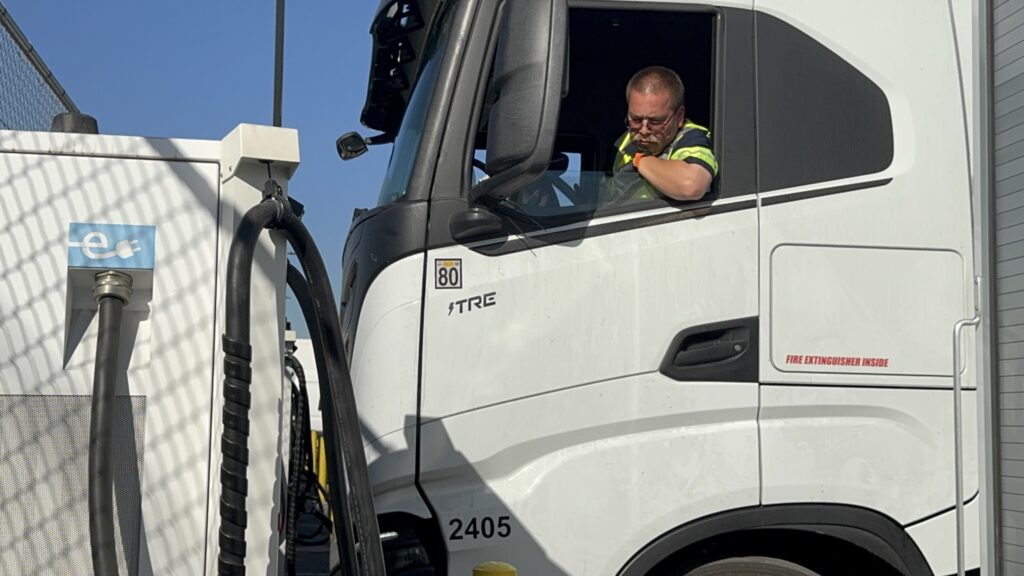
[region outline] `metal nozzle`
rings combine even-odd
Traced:
[[[96,274],[93,289],[93,297],[96,302],[105,297],[115,297],[125,303],[129,302],[132,292],[132,277],[125,273],[114,271],[107,271]]]

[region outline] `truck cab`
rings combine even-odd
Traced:
[[[384,550],[391,574],[468,574],[482,560],[510,561],[525,575],[743,574],[950,574],[979,567],[975,345],[970,331],[952,347],[956,322],[974,316],[976,295],[969,159],[971,124],[967,91],[970,6],[932,2],[749,0],[666,2],[531,0],[383,0],[373,27],[374,54],[363,122],[394,146],[377,205],[354,216],[344,251],[340,313],[382,533],[393,533]],[[652,64],[676,70],[685,84],[685,117],[709,129],[719,171],[706,195],[688,203],[661,196],[625,200],[614,196],[616,143],[625,131],[626,84],[634,72]]]

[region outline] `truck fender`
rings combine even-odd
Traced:
[[[653,568],[673,554],[697,543],[734,532],[764,529],[781,529],[805,531],[828,535],[855,545],[883,560],[904,575],[924,575],[932,573],[924,556],[904,528],[891,518],[873,510],[847,505],[817,503],[759,506],[733,510],[708,516],[683,525],[664,533],[637,552],[618,572],[618,576],[644,576]]]

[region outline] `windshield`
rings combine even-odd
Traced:
[[[389,166],[383,182],[377,205],[380,206],[404,199],[408,193],[408,188],[423,132],[431,105],[434,88],[438,78],[442,58],[449,34],[451,3],[446,3],[440,9],[425,46],[421,68],[395,141]]]

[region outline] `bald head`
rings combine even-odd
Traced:
[[[628,102],[630,93],[635,92],[651,95],[661,93],[668,93],[672,108],[676,109],[683,105],[685,93],[683,84],[680,78],[673,70],[660,66],[650,66],[635,73],[627,85],[626,96]]]

